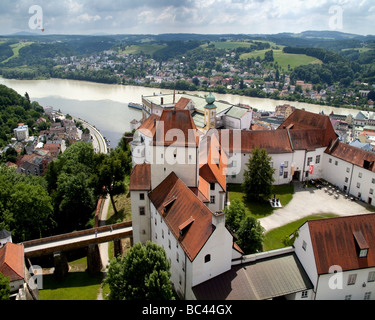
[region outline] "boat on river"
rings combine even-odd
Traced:
[[[140,110],[142,110],[142,104],[141,104],[130,102],[129,104],[128,102],[128,107]]]

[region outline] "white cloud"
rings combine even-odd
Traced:
[[[329,8],[334,5],[343,7],[343,15],[344,31],[366,34],[375,34],[371,21],[375,11],[374,0],[226,0],[70,0],[38,0],[38,4],[43,8],[44,20],[49,25],[49,32],[62,33],[90,33],[94,30],[101,30],[108,33],[152,33],[175,32],[216,33],[263,33],[296,32],[315,29],[316,30],[329,29]],[[28,9],[36,0],[1,0],[0,21],[0,31],[8,33],[19,31],[23,27],[27,32]]]

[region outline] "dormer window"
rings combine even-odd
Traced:
[[[361,231],[356,231],[352,233],[354,237],[359,258],[366,258],[368,254],[369,246]]]

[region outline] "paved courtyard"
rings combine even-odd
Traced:
[[[311,188],[303,189],[301,184],[295,182],[295,192],[291,201],[286,207],[275,210],[273,214],[264,218],[259,219],[260,223],[264,227],[266,232],[273,229],[310,215],[331,213],[341,216],[346,216],[360,214],[370,213],[368,207],[365,203],[357,201],[353,201],[346,199],[341,193],[339,199],[335,199],[334,196],[327,193],[322,189]]]

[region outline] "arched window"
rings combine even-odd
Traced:
[[[211,260],[211,256],[212,255],[208,254],[204,257],[204,262],[206,263],[210,261]]]

